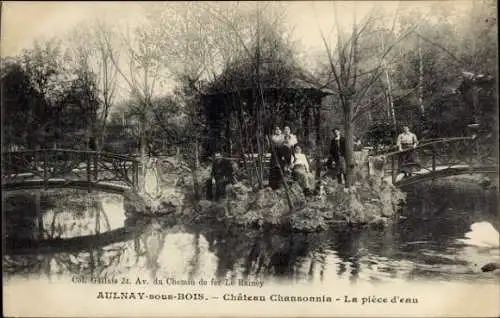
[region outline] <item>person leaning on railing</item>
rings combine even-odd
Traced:
[[[403,132],[397,138],[397,145],[400,152],[401,150],[400,159],[400,169],[404,174],[406,176],[411,175],[411,169],[407,166],[415,162],[413,149],[417,147],[418,141],[417,136],[411,132],[408,126],[403,126]]]

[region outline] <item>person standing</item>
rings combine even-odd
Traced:
[[[353,146],[353,151],[358,152],[358,151],[362,151],[362,147],[363,148],[361,139],[354,136],[353,137],[353,141],[354,139]]]
[[[296,135],[292,134],[289,126],[285,126],[283,130],[283,137],[284,141],[283,143],[284,147],[283,147],[281,152],[284,160],[286,164],[286,170],[289,171],[292,167],[292,158],[294,154],[295,145],[297,145],[298,141]]]
[[[277,147],[283,144],[284,140],[284,136],[282,133],[280,128],[276,126],[271,137],[272,146]]]
[[[328,167],[332,167],[334,164],[333,173],[339,183],[342,184],[345,180],[345,174],[346,160],[345,162],[346,147],[345,138],[341,134],[338,128],[333,129],[334,136],[331,142],[330,147],[329,158],[327,162]]]
[[[304,191],[305,194],[307,195],[311,193],[310,178],[310,169],[308,161],[300,146],[297,143],[294,148],[293,164],[292,176],[299,184]]]
[[[237,165],[228,158],[222,156],[221,152],[215,152],[213,160],[211,174],[211,192],[212,200],[216,201],[226,196],[226,187],[230,184],[235,184],[237,181],[235,176],[237,168]]]
[[[285,126],[283,131],[284,143],[285,145],[291,149],[293,149],[293,148],[298,142],[296,135],[292,134],[289,126]]]
[[[283,153],[283,149],[287,147],[284,146],[284,136],[282,133],[280,128],[276,126],[272,135],[271,136],[271,141],[270,150],[271,154],[269,172],[269,186],[273,189],[277,189],[280,185],[283,180],[283,170],[285,167],[284,157]]]
[[[403,132],[397,138],[397,145],[400,152],[401,152],[399,160],[400,162],[400,170],[404,173],[405,177],[411,175],[412,173],[410,165],[414,163],[414,153],[413,149],[417,146],[418,140],[415,134],[411,132],[408,126],[403,126]]]

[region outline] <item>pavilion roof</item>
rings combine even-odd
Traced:
[[[262,88],[264,92],[268,92],[281,91],[285,92],[296,91],[307,92],[312,95],[318,95],[325,96],[334,94],[335,93],[331,90],[323,87],[319,87],[309,82],[305,81],[301,79],[296,78],[289,81],[286,85],[282,85],[264,84]],[[239,94],[246,95],[252,91],[253,87],[249,86],[240,86],[234,89],[222,90],[215,90],[206,92],[201,95],[208,97],[218,95],[234,95]]]

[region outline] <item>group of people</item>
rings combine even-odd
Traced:
[[[270,137],[270,150],[271,156],[269,174],[269,187],[276,189],[280,187],[285,178],[290,175],[304,190],[306,195],[312,193],[312,176],[309,161],[300,145],[296,135],[293,134],[289,126],[285,126],[282,131],[279,127],[275,127],[273,133]],[[337,180],[339,184],[344,184],[346,177],[346,141],[339,128],[334,128],[329,150],[328,159],[326,164],[331,176]],[[212,171],[212,185],[209,190],[216,199],[224,195],[226,184],[235,182],[234,177],[235,168],[233,163],[228,159],[222,158],[219,153],[215,159]],[[400,159],[400,168],[406,175],[411,175],[411,168],[414,163],[413,153],[412,149],[415,148],[418,142],[416,135],[409,130],[409,127],[405,126],[402,133],[397,137],[397,146],[401,152]],[[355,138],[354,141],[355,151],[359,151],[362,148],[360,140]]]
[[[290,172],[292,176],[304,190],[306,194],[311,192],[312,188],[311,181],[311,174],[309,162],[298,142],[297,138],[291,131],[290,127],[285,126],[282,133],[280,127],[275,127],[271,140],[271,163],[269,181],[269,186],[274,189],[278,188],[286,174]],[[331,141],[329,155],[327,165],[339,183],[345,183],[345,160],[346,146],[345,139],[341,134],[339,128],[334,128],[333,131],[334,136]]]
[[[296,135],[293,134],[289,126],[284,126],[283,131],[278,127],[275,128],[271,137],[271,157],[269,175],[269,186],[273,189],[277,189],[280,185],[286,175],[291,172],[293,178],[298,181],[306,193],[311,191],[310,181],[310,172],[309,163],[298,142]]]

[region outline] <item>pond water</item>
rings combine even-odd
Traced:
[[[258,279],[267,282],[291,281],[315,284],[329,283],[337,281],[378,283],[408,281],[449,281],[498,283],[498,276],[492,273],[482,273],[480,269],[486,263],[499,261],[499,249],[475,246],[461,242],[473,223],[486,221],[498,228],[496,192],[486,192],[479,187],[469,186],[458,187],[447,184],[420,184],[408,190],[408,202],[396,217],[394,223],[384,230],[339,228],[326,232],[309,234],[299,233],[284,233],[227,227],[221,228],[221,224],[183,225],[168,217],[131,220],[125,216],[120,195],[64,190],[35,193],[9,192],[4,197],[5,239],[12,252],[3,256],[4,278],[8,280],[15,277],[46,278],[81,275],[135,275],[169,278],[172,285],[199,278]],[[76,239],[67,245],[51,247],[51,243],[59,239]],[[41,239],[48,244],[31,246],[26,242]],[[90,239],[100,234],[100,239]]]

